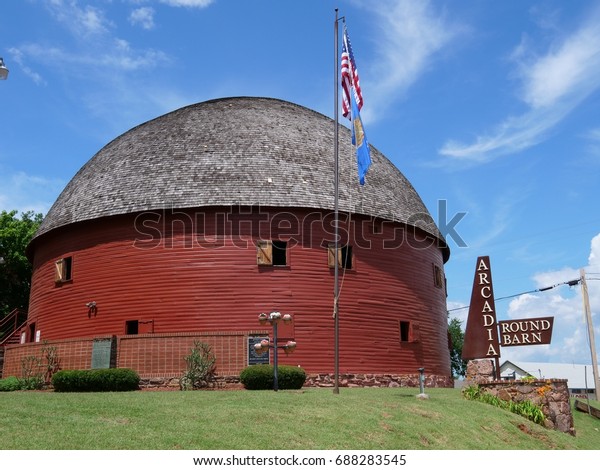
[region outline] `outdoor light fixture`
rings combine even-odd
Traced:
[[[0,57],[0,80],[6,80],[8,76],[9,71],[7,67],[6,67],[4,63],[3,58]]]
[[[254,347],[256,354],[261,355],[270,350],[268,349],[273,349],[274,373],[273,391],[278,391],[278,348],[280,348],[287,354],[292,353],[296,347],[296,341],[288,341],[283,345],[278,345],[278,323],[282,321],[286,324],[291,324],[293,320],[292,316],[289,314],[282,315],[279,311],[275,311],[268,314],[262,313],[258,315],[259,324],[264,325],[268,322],[273,328],[273,344],[267,339],[263,339],[260,343],[256,343]]]
[[[91,318],[92,316],[96,316],[97,312],[97,306],[95,301],[89,301],[91,302],[87,302],[85,305],[88,309],[88,318]]]

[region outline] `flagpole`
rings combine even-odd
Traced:
[[[336,7],[335,11],[334,34],[334,47],[335,51],[334,70],[334,114],[335,118],[334,137],[334,303],[333,307],[334,329],[334,383],[333,394],[339,394],[339,306],[338,302],[339,298],[338,234],[339,209],[338,207],[339,181],[339,158],[338,127],[339,123],[338,84],[339,57],[338,50],[338,10]]]

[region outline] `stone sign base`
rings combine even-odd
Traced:
[[[528,401],[541,408],[545,418],[544,427],[575,435],[574,422],[570,404],[570,395],[566,379],[503,380],[499,381],[494,380],[493,362],[489,360],[481,360],[479,361],[468,361],[465,385],[478,385],[482,393],[488,393],[505,401],[521,402]]]

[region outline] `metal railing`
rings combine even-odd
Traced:
[[[27,312],[20,309],[15,309],[2,319],[0,321],[0,347],[18,330],[26,323],[27,319]]]

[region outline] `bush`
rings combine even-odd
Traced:
[[[3,379],[0,379],[0,392],[6,392],[20,390],[21,388],[21,384],[18,378],[14,377],[15,376],[11,376]]]
[[[543,424],[545,420],[545,416],[541,408],[529,401],[517,402],[502,400],[494,395],[487,393],[481,391],[478,385],[472,385],[462,390],[462,394],[466,399],[480,401],[509,411],[516,414],[520,415],[537,424]]]
[[[245,368],[240,374],[240,380],[246,389],[251,390],[264,390],[273,389],[274,377],[274,367],[271,365],[255,365]],[[302,368],[291,366],[278,366],[278,389],[300,389],[303,385],[306,379],[306,373]]]
[[[180,390],[189,390],[201,388],[205,388],[214,384],[215,382],[216,358],[210,345],[199,341],[196,341],[190,351],[189,355],[184,357],[186,364],[186,370],[184,374],[180,379]]]
[[[52,377],[52,384],[56,392],[90,392],[113,391],[126,391],[137,390],[139,387],[139,375],[131,369],[119,368],[115,369],[75,370],[64,370],[56,372]]]

